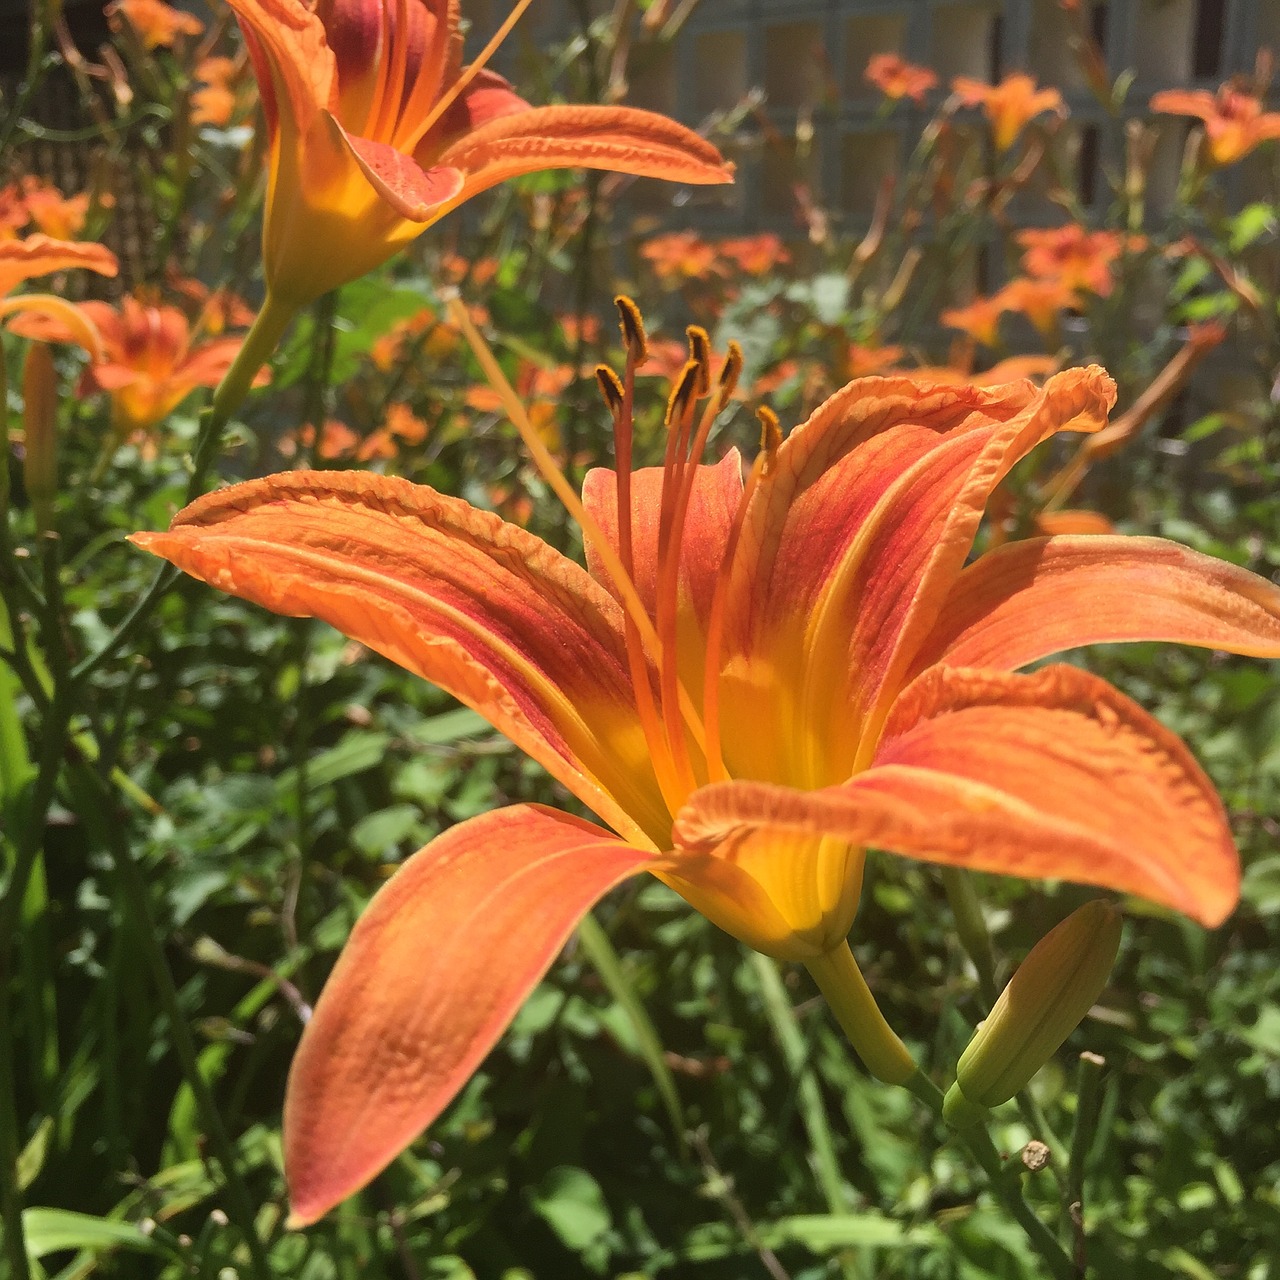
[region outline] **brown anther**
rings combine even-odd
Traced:
[[[740,344],[732,340],[728,344],[726,358],[718,379],[718,398],[721,409],[729,401],[737,387],[744,365],[744,355]]]
[[[697,397],[697,387],[700,380],[700,365],[691,359],[684,366],[680,373],[673,382],[666,410],[665,425],[669,431],[674,429],[680,422],[691,404]]]
[[[632,360],[636,366],[642,365],[648,358],[647,338],[641,313],[636,303],[625,295],[617,295],[614,300],[620,315],[620,325],[624,343]]]
[[[699,375],[696,394],[699,398],[707,396],[711,389],[711,349],[709,336],[703,328],[697,325],[688,327],[686,331],[689,347],[689,361],[699,366]]]
[[[757,410],[757,417],[761,425],[760,448],[765,460],[763,469],[766,474],[771,470],[782,441],[782,434],[778,417],[768,406],[760,406]]]
[[[613,369],[606,365],[602,364],[596,367],[595,374],[602,396],[612,416],[617,420],[622,416],[624,402],[624,387],[621,380]]]

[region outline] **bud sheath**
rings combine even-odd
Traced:
[[[981,1025],[959,1060],[956,1084],[965,1101],[980,1107],[993,1107],[1011,1099],[1054,1054],[1087,1013],[1103,990],[1117,954],[1122,932],[1121,912],[1104,900],[1095,900],[1078,909],[1046,935],[1033,949],[1007,985],[988,1018]]]

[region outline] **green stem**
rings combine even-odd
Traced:
[[[944,867],[941,872],[943,884],[954,916],[959,940],[973,963],[978,974],[980,990],[989,1009],[994,1004],[998,995],[995,978],[993,950],[981,905],[968,872],[960,867]]]
[[[248,394],[257,375],[272,355],[297,311],[297,307],[277,301],[269,292],[234,361],[214,393],[213,402],[213,419],[219,423],[218,437],[222,426],[229,422]],[[201,460],[198,448],[196,462],[199,468]]]
[[[110,819],[114,801],[108,784],[94,770],[81,767],[81,774],[97,793],[98,830],[108,844],[127,908],[134,918],[135,934],[143,950],[166,1015],[175,1050],[199,1110],[215,1158],[222,1169],[230,1216],[235,1220],[251,1255],[253,1274],[260,1280],[270,1280],[272,1274],[266,1251],[257,1232],[253,1204],[242,1177],[234,1148],[208,1084],[201,1073],[197,1052],[189,1030],[148,899],[147,886],[126,842],[121,824]]]
[[[911,1055],[881,1013],[846,942],[821,956],[806,962],[806,966],[826,999],[848,1040],[871,1075],[887,1083],[903,1085],[919,1072]]]

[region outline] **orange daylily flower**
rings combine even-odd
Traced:
[[[204,24],[192,14],[176,8],[160,0],[115,0],[104,10],[109,18],[123,17],[137,34],[146,50],[150,52],[160,47],[171,47],[183,36],[198,36],[204,31]]]
[[[169,415],[194,388],[216,386],[241,350],[243,334],[198,342],[184,314],[175,307],[152,305],[132,296],[125,296],[118,311],[106,302],[92,301],[80,304],[80,310],[91,320],[101,337],[104,355],[84,371],[84,391],[105,391],[111,399],[113,428],[122,440],[153,426]],[[33,319],[24,323],[21,331],[30,336],[56,340],[66,337],[56,319]],[[259,375],[258,385],[268,380],[265,370]]]
[[[883,372],[892,368],[901,361],[906,349],[899,345],[870,346],[857,343],[850,343],[847,352],[847,373],[850,380]]]
[[[22,181],[22,198],[29,218],[40,232],[58,240],[72,240],[83,230],[89,204],[88,192],[67,198],[56,186],[48,184],[33,176],[29,176]]]
[[[982,107],[990,123],[996,148],[999,152],[1007,151],[1027,124],[1039,114],[1049,111],[1065,114],[1065,107],[1060,94],[1055,88],[1037,89],[1035,79],[1024,73],[1012,73],[995,86],[971,78],[959,77],[952,80],[952,87],[963,106]]]
[[[1007,283],[999,294],[1007,310],[1025,315],[1045,338],[1051,341],[1057,334],[1060,314],[1064,311],[1077,309],[1080,302],[1075,286],[1063,278],[1056,277],[1017,277]]]
[[[266,285],[275,303],[291,311],[379,265],[437,220],[469,198],[511,177],[552,168],[587,167],[693,183],[729,182],[732,169],[709,142],[663,116],[623,107],[559,106],[532,108],[499,76],[481,65],[493,46],[474,64],[462,66],[461,0],[320,0],[313,10],[301,0],[231,0],[253,59],[269,135],[270,163],[263,250]],[[500,35],[527,5],[521,0]]]
[[[951,328],[957,329],[989,347],[997,347],[999,343],[999,317],[1008,308],[1002,294],[995,295],[976,298],[965,306],[944,310],[940,317],[943,324]]]
[[[885,96],[896,101],[908,96],[918,104],[922,104],[928,92],[938,84],[938,77],[931,69],[910,63],[897,54],[886,52],[872,56],[865,70],[865,79],[881,91]]]
[[[1035,538],[966,562],[988,497],[1025,452],[1061,430],[1100,430],[1115,393],[1101,369],[1070,369],[1044,386],[946,387],[907,377],[861,379],[834,396],[780,444],[775,421],[745,482],[736,450],[714,466],[698,461],[733,377],[707,391],[704,341],[674,387],[666,466],[630,471],[631,391],[644,340],[632,329],[625,378],[602,377],[615,421],[620,470],[589,473],[580,508],[562,476],[543,468],[584,525],[586,570],[523,529],[421,485],[363,473],[290,473],[234,486],[197,500],[163,533],[135,534],[135,542],[213,585],[287,615],[319,617],[475,707],[601,818],[602,825],[526,803],[461,822],[411,857],[374,899],[355,929],[306,1028],[289,1077],[284,1158],[295,1224],[311,1222],[368,1181],[438,1114],[483,1059],[592,903],[623,878],[650,871],[732,935],[773,956],[806,962],[853,1039],[869,1018],[897,1048],[860,1050],[873,1074],[901,1083],[916,1069],[879,1014],[848,950],[867,845],[938,863],[1100,884],[1168,905],[1213,925],[1237,900],[1239,865],[1220,800],[1184,745],[1136,704],[1091,673],[1062,664],[1019,675],[1016,669],[1084,643],[1150,638],[1280,656],[1280,589],[1245,571],[1157,538]]]
[[[0,239],[0,320],[16,316],[8,325],[16,332],[38,337],[43,335],[29,332],[28,326],[44,322],[54,324],[59,332],[51,340],[73,341],[95,356],[102,352],[101,340],[85,303],[78,305],[51,294],[23,294],[7,297],[23,281],[66,269],[83,268],[112,278],[118,273],[118,263],[114,254],[101,244],[57,240],[42,234],[35,234],[22,239]]]
[[[717,271],[717,255],[715,247],[694,231],[678,231],[663,234],[649,239],[640,248],[641,256],[649,262],[659,281],[669,285],[677,286],[689,280],[707,278]]]
[[[760,276],[791,262],[791,255],[779,236],[772,233],[762,233],[754,236],[736,237],[722,240],[715,246],[720,259],[728,259],[735,264],[740,271],[751,276]]]
[[[225,56],[210,56],[201,60],[194,70],[193,77],[201,86],[191,94],[191,119],[193,124],[224,127],[230,123],[235,112],[237,96],[231,82],[238,72],[236,60]]]
[[[1205,90],[1167,90],[1155,94],[1150,101],[1150,109],[1154,112],[1195,117],[1203,120],[1210,158],[1215,165],[1224,166],[1237,162],[1264,141],[1280,137],[1280,113],[1265,112],[1258,96],[1226,83],[1214,95]]]
[[[1024,250],[1023,267],[1028,276],[1056,281],[1066,289],[1091,292],[1101,297],[1109,296],[1114,284],[1113,265],[1127,252],[1140,252],[1147,243],[1145,237],[1106,230],[1089,231],[1079,224],[1072,223],[1056,228],[1037,228],[1020,231],[1016,238]]]

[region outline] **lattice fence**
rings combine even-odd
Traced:
[[[1253,71],[1260,48],[1280,49],[1280,0],[1082,0],[1113,77],[1131,71],[1133,82],[1120,117],[1112,117],[1091,95],[1068,46],[1068,22],[1057,0],[701,0],[677,37],[667,45],[637,45],[631,68],[630,102],[659,109],[697,126],[715,113],[732,113],[755,89],[763,93],[762,105],[744,117],[731,150],[739,164],[739,181],[731,191],[694,192],[681,216],[708,230],[745,231],[794,228],[792,184],[804,180],[838,219],[855,228],[869,218],[883,176],[902,164],[954,75],[993,81],[1018,69],[1063,92],[1072,114],[1054,141],[1061,170],[1071,175],[1086,205],[1105,197],[1102,166],[1120,167],[1127,119],[1147,117],[1150,96],[1163,88],[1192,86],[1213,89],[1232,73]],[[936,70],[942,83],[920,110],[901,106],[887,117],[863,72],[872,54],[891,51]],[[1148,213],[1157,219],[1173,197],[1189,124],[1185,120],[1162,116],[1149,176]],[[548,0],[534,8],[538,37],[549,39],[580,27],[584,13],[612,13],[613,4]],[[1267,190],[1257,171],[1265,156],[1231,174],[1235,200],[1256,198]]]

